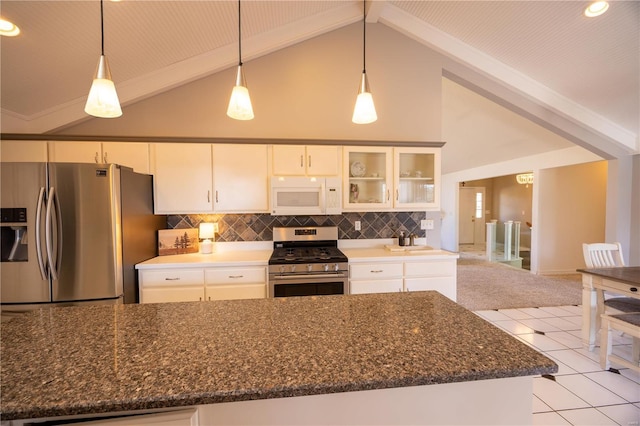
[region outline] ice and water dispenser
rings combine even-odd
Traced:
[[[27,215],[26,208],[2,208],[0,214],[0,258],[1,262],[11,262],[28,261],[27,226]]]

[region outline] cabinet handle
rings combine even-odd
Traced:
[[[99,164],[99,154],[97,151],[95,154],[94,161],[95,159],[95,163]]]
[[[164,279],[167,281],[177,281],[181,279],[178,277],[170,278],[168,277]]]
[[[228,278],[232,279],[243,278],[243,275],[229,275]]]
[[[311,155],[309,155],[308,158],[308,167],[311,168],[311,163],[312,165],[311,160]]]
[[[399,199],[399,191],[400,190],[396,189],[396,201],[400,200]]]
[[[218,197],[218,190],[216,190],[215,193],[215,202],[217,203],[219,202]]]
[[[381,273],[384,271],[382,270],[372,270],[369,272],[374,273]]]
[[[210,197],[211,193],[210,195],[210,190],[208,190],[207,193],[207,202],[209,203],[211,201]]]
[[[202,301],[202,297],[199,297],[199,301]]]
[[[300,158],[300,167],[303,168],[304,166],[303,162],[304,160],[303,155],[301,155]]]
[[[391,200],[390,199],[390,191],[388,188],[387,193],[387,201]]]
[[[108,164],[108,154],[106,151],[103,156],[103,163]]]
[[[209,295],[208,300],[211,301],[211,297]]]

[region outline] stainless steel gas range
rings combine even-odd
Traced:
[[[274,227],[273,232],[274,250],[269,260],[269,297],[279,297],[342,294],[348,294],[348,258],[337,248],[338,230],[336,226],[323,226],[321,227]]]

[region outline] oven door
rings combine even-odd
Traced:
[[[347,273],[339,272],[338,273],[324,274],[292,275],[269,275],[269,297],[280,297],[303,296],[343,294],[349,294]]]

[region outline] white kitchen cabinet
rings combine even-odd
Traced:
[[[156,303],[171,302],[194,301],[201,301],[205,299],[204,280],[204,269],[150,269],[139,271],[139,289],[140,303]]]
[[[398,292],[403,291],[403,264],[400,262],[392,263],[377,263],[349,264],[350,279],[349,284],[351,294]]]
[[[394,207],[402,210],[415,209],[438,210],[440,203],[440,148],[403,148],[393,148],[394,156]]]
[[[440,148],[402,147],[393,148],[381,147],[344,147],[343,173],[344,177],[343,210],[366,211],[394,210],[398,211],[427,210],[438,210],[440,203]]]
[[[343,147],[343,174],[344,178],[343,193],[343,210],[370,211],[389,210],[392,206],[391,191],[393,183],[392,172],[392,148],[380,147]]]
[[[366,263],[349,263],[350,277],[350,294],[435,290],[456,302],[456,287],[457,262],[455,257],[438,259],[420,259],[412,260],[410,255],[399,258],[397,262],[375,262],[375,257],[368,258]]]
[[[139,270],[140,303],[155,303],[189,301],[220,300],[265,298],[267,291],[267,268],[263,266],[238,266],[236,267],[204,268],[173,268],[143,269]]]
[[[306,146],[302,145],[273,145],[272,150],[272,163],[273,175],[278,176],[338,176],[340,173],[340,148],[337,146],[313,145]]]
[[[267,145],[241,144],[237,145],[225,144],[214,144],[213,152],[214,211],[218,213],[230,213],[269,212],[268,198],[269,190],[267,152]]]
[[[54,162],[91,163],[96,163],[100,164],[104,163],[117,164],[132,168],[136,172],[148,174],[150,172],[149,161],[149,144],[145,143],[129,142],[106,142],[84,141],[49,141],[49,161]]]
[[[47,141],[38,141],[20,140],[16,141],[8,140],[2,140],[0,143],[0,161],[5,162],[48,162],[47,145]]]
[[[404,262],[404,291],[422,291],[435,290],[446,296],[452,300],[456,301],[456,296],[457,288],[456,284],[457,270],[457,264],[455,259],[451,260],[435,260],[427,262],[423,261],[410,261]]]
[[[155,214],[200,213],[209,213],[213,211],[212,149],[210,144],[152,143],[150,147],[151,171],[154,176],[154,210]]]
[[[205,285],[206,283],[205,296],[206,300],[221,300],[244,299],[265,298],[267,295],[267,267],[238,267],[236,268],[223,268],[209,269],[205,270]]]

